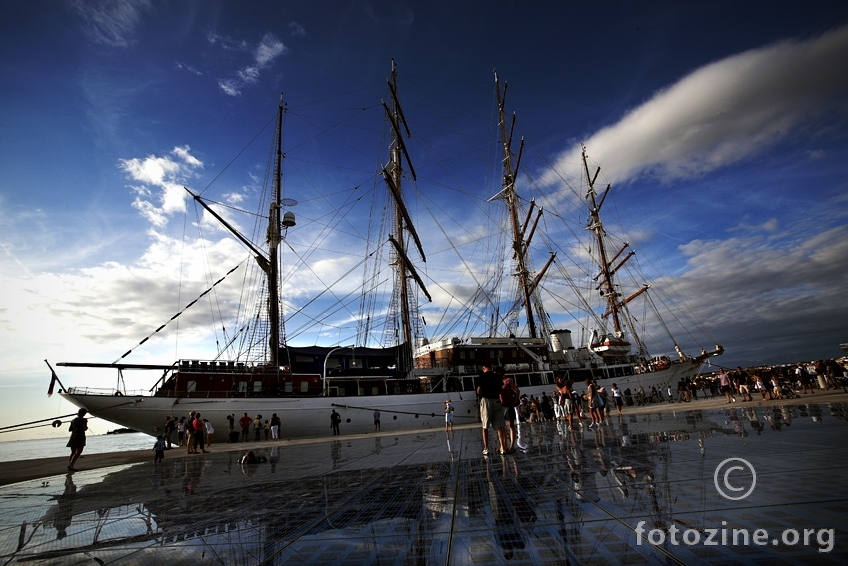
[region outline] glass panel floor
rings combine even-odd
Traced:
[[[249,565],[272,564],[457,564],[848,564],[848,463],[844,448],[848,435],[848,404],[824,403],[673,411],[610,418],[605,426],[568,431],[564,423],[521,424],[516,454],[483,456],[480,428],[320,440],[310,444],[258,447],[268,461],[250,466],[238,465],[239,451],[190,456],[167,453],[164,464],[149,462],[79,472],[0,487],[0,554],[3,564],[228,564]]]

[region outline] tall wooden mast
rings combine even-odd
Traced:
[[[269,223],[267,236],[269,248],[269,267],[267,271],[268,289],[269,339],[269,365],[279,368],[280,327],[279,296],[279,255],[278,248],[281,241],[281,220],[280,216],[281,204],[282,160],[282,123],[285,105],[281,93],[276,126],[276,150],[275,159],[273,193],[269,207]]]
[[[383,168],[383,174],[395,205],[394,235],[388,236],[396,255],[397,298],[400,312],[400,335],[398,339],[401,350],[401,366],[405,369],[412,368],[413,330],[413,323],[411,311],[411,295],[408,278],[414,278],[419,288],[430,301],[430,296],[407,254],[407,236],[412,238],[423,261],[426,261],[422,246],[403,200],[402,192],[403,160],[407,165],[411,176],[415,180],[416,174],[406,147],[403,134],[411,135],[397,95],[397,74],[394,61],[392,61],[392,70],[389,85],[391,96],[391,106],[383,103],[391,128],[391,136],[389,148],[389,165]]]
[[[615,288],[613,280],[613,270],[609,261],[604,238],[605,232],[600,215],[600,210],[610,189],[609,184],[605,190],[599,202],[594,184],[600,171],[600,166],[592,176],[589,172],[585,146],[582,150],[582,158],[588,186],[586,198],[589,202],[589,223],[588,227],[595,235],[599,252],[599,262],[601,270],[596,279],[600,278],[600,282],[597,288],[606,299],[607,303],[607,309],[605,316],[611,316],[616,336],[620,338],[623,334],[620,318],[620,309],[622,305],[618,300],[620,294]],[[623,264],[633,254],[631,253],[618,266]],[[621,251],[613,259],[617,259]]]
[[[515,114],[508,130],[506,122],[505,100],[507,86],[505,82],[502,91],[496,73],[495,81],[498,109],[499,128],[503,154],[503,168],[501,197],[506,201],[509,213],[512,230],[513,251],[517,266],[517,274],[522,300],[526,313],[529,337],[534,338],[539,337],[533,307],[532,296],[534,287],[526,259],[527,243],[523,237],[526,230],[526,222],[523,227],[518,215],[518,197],[515,187],[517,172],[524,146],[524,138],[520,140],[519,152],[514,165],[511,147],[512,139],[515,123]],[[528,223],[533,210],[529,210],[527,219]]]

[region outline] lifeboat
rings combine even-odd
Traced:
[[[608,336],[603,336],[596,341],[592,341],[591,346],[591,350],[598,354],[605,356],[618,356],[627,355],[630,351],[631,345],[629,341]]]

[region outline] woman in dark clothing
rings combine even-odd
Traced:
[[[66,446],[72,449],[69,458],[68,471],[76,471],[74,464],[80,456],[86,444],[87,419],[84,417],[87,413],[87,409],[79,409],[78,416],[71,421],[70,428],[71,436]]]

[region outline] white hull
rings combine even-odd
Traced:
[[[410,431],[444,428],[444,400],[450,399],[454,407],[454,424],[467,424],[477,422],[476,395],[472,392],[350,397],[282,398],[172,398],[147,396],[117,397],[105,395],[78,394],[72,391],[62,395],[75,405],[86,409],[95,416],[152,435],[161,433],[166,416],[186,416],[193,410],[198,412],[212,423],[219,439],[227,433],[227,416],[234,413],[236,421],[246,413],[252,418],[261,413],[263,421],[275,413],[283,420],[280,435],[282,439],[323,437],[332,435],[330,424],[331,411],[335,409],[342,417],[340,428],[342,434],[374,432],[373,410],[379,409],[381,413],[381,430]],[[544,387],[529,388],[541,393]]]
[[[342,434],[365,433],[374,431],[373,413],[376,408],[381,412],[381,431],[411,431],[444,428],[444,400],[450,399],[454,407],[454,423],[458,425],[478,423],[477,396],[471,390],[462,392],[348,397],[271,397],[242,398],[164,397],[137,395],[118,396],[77,392],[73,389],[61,394],[76,406],[87,409],[93,416],[152,435],[161,434],[166,416],[188,416],[190,411],[196,411],[213,424],[219,439],[227,433],[227,416],[233,414],[237,422],[246,412],[251,418],[261,414],[263,421],[275,413],[282,419],[281,438],[317,438],[331,435],[330,414],[334,408],[343,417],[340,427]],[[687,377],[691,378],[700,367],[699,361],[673,363],[666,370],[598,380],[599,385],[608,389],[615,382],[622,391],[629,389],[634,396],[641,384],[647,394],[653,385],[665,395],[669,384],[676,391],[677,382]],[[522,387],[520,393],[540,397],[543,393],[552,396],[554,385]],[[585,386],[577,381],[574,389],[583,393]]]
[[[693,378],[703,364],[703,361],[689,360],[671,363],[666,369],[625,376],[605,378],[597,378],[598,386],[608,388],[614,383],[623,391],[630,389],[634,396],[641,385],[648,395],[652,386],[656,388],[665,396],[669,385],[676,392],[678,382],[687,378]],[[581,390],[581,383],[576,381],[574,389]]]

